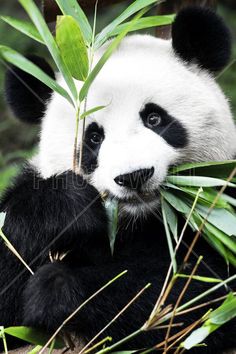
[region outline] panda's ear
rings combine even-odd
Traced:
[[[6,74],[5,83],[5,94],[7,102],[16,117],[26,123],[35,124],[40,123],[46,109],[47,103],[51,96],[52,91],[49,87],[45,85],[40,81],[32,76],[13,66],[8,69]],[[36,65],[41,68],[44,72],[54,79],[56,78],[54,72],[50,66],[44,59],[33,55],[26,57]]]
[[[231,55],[231,35],[229,30],[222,19],[212,10],[208,8],[198,7],[186,7],[177,15],[172,27],[172,43],[175,53],[182,59],[187,62],[191,62],[196,63],[203,68],[212,72],[216,72],[224,68],[227,64]]]

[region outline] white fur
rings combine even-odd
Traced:
[[[91,177],[92,184],[100,191],[107,191],[120,198],[129,197],[132,193],[115,184],[114,179],[119,174],[128,173],[141,168],[155,167],[155,173],[148,185],[149,190],[156,189],[165,178],[170,164],[175,164],[185,161],[200,161],[232,159],[236,154],[236,129],[233,121],[228,102],[214,79],[206,72],[195,66],[189,66],[176,57],[172,49],[171,41],[162,40],[146,35],[135,35],[126,38],[104,67],[95,80],[90,89],[87,102],[87,109],[100,105],[107,105],[105,109],[94,114],[86,119],[86,126],[94,120],[105,129],[105,139],[99,152],[98,167]],[[39,154],[36,160],[39,169],[45,178],[72,168],[74,136],[75,132],[75,112],[68,102],[55,93],[43,120]],[[190,138],[188,147],[183,149],[175,149],[171,146],[160,136],[145,128],[139,116],[140,109],[146,102],[154,102],[165,109],[185,126]],[[95,63],[103,53],[105,46],[96,54]],[[59,84],[65,85],[59,76]],[[78,90],[82,83],[77,82]]]

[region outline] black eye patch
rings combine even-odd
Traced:
[[[140,112],[140,116],[143,122],[144,126],[151,130],[165,139],[168,144],[176,148],[181,148],[185,147],[188,143],[188,134],[186,128],[176,119],[170,115],[169,115],[167,111],[154,103],[147,103],[144,108]]]
[[[102,127],[99,127],[97,123],[93,122],[87,128],[84,135],[84,140],[82,156],[82,167],[84,171],[88,174],[93,172],[96,169],[97,165],[97,159],[100,148],[103,141],[105,137],[104,131]]]

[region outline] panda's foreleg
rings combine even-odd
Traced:
[[[31,168],[27,167],[16,180],[13,186],[5,193],[0,206],[0,211],[7,213],[3,229],[4,234],[33,272],[36,272],[38,267],[50,262],[49,254],[55,258],[60,257],[66,254],[69,263],[79,265],[96,264],[104,262],[110,257],[110,249],[107,231],[106,214],[98,193],[94,188],[83,181],[82,177],[75,175],[71,171],[44,180]],[[13,253],[6,246],[0,237],[0,326],[22,325],[22,293],[30,276],[30,272]]]
[[[34,271],[38,266],[49,259],[49,253],[53,256],[58,255],[58,257],[69,252],[73,253],[74,261],[83,263],[85,257],[84,253],[89,249],[91,252],[86,255],[86,262],[95,263],[110,257],[110,253],[109,240],[107,234],[107,222],[106,213],[97,190],[86,182],[83,178],[69,171],[62,174],[45,179],[41,178],[33,169],[27,168],[16,180],[14,186],[6,192],[0,206],[0,210],[6,212],[6,217],[3,229],[6,236],[26,262],[31,264]],[[4,269],[8,268],[7,262]]]

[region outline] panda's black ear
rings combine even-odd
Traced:
[[[222,19],[212,10],[208,8],[198,7],[190,6],[192,7],[187,7],[180,11],[175,20],[172,27],[172,43],[175,53],[185,61],[196,63],[203,68],[212,72],[216,72],[224,68],[227,64],[231,55],[231,35],[229,30]]]
[[[47,103],[51,96],[52,91],[49,87],[45,85],[40,81],[32,76],[13,66],[8,69],[6,74],[5,83],[5,94],[7,102],[16,117],[26,123],[35,124],[40,123],[46,109]],[[54,79],[55,79],[55,75],[53,70],[47,62],[42,58],[34,55],[26,57],[36,65],[41,68],[44,72]]]

